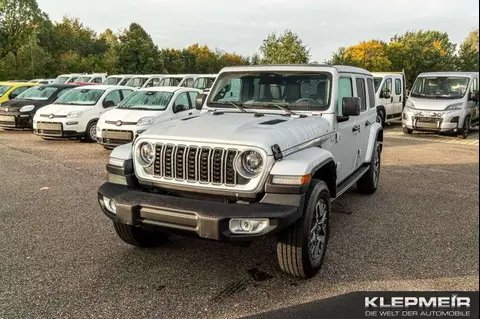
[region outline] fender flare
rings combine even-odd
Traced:
[[[132,143],[127,143],[129,144],[125,144],[115,147],[112,151],[110,155],[110,158],[118,159],[126,161],[131,160],[133,159],[132,148]]]
[[[383,127],[378,123],[373,123],[370,130],[369,141],[367,147],[365,161],[365,163],[370,163],[372,158],[373,153],[376,142],[379,141],[381,145],[381,149],[383,149],[383,144],[384,134]]]

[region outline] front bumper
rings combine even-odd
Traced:
[[[73,119],[55,118],[51,120],[42,118],[40,119],[34,119],[33,125],[34,133],[36,135],[54,138],[76,138],[85,136],[85,128],[81,125],[79,123],[77,119]]]
[[[413,110],[405,107],[402,117],[402,126],[411,130],[437,132],[457,132],[461,126],[460,123],[463,117],[463,110],[445,112],[443,111],[433,111]]]
[[[14,112],[10,112],[8,113],[0,113],[0,128],[6,128],[19,129],[32,128],[32,122],[33,124],[32,117],[27,113]]]
[[[297,196],[300,200],[300,205],[284,205],[261,202],[248,204],[235,204],[185,198],[149,193],[132,189],[126,186],[107,182],[100,187],[98,193],[99,203],[104,213],[115,222],[142,227],[157,227],[172,231],[179,231],[197,235],[202,238],[221,241],[252,241],[256,239],[262,239],[273,235],[293,224],[301,217],[304,198],[303,194],[286,196]],[[251,235],[232,233],[229,229],[229,221],[233,218],[264,218],[269,219],[269,227],[259,234]],[[116,214],[111,213],[104,205],[103,196],[116,202]]]
[[[97,141],[98,143],[108,147],[114,147],[130,143],[140,134],[144,132],[148,127],[140,128],[134,125],[128,125],[118,126],[110,124],[102,124],[97,124]]]

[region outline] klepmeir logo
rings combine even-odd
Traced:
[[[471,316],[471,297],[461,296],[454,294],[449,296],[436,296],[432,297],[408,296],[377,297],[375,296],[365,297],[365,316],[372,317],[428,317],[432,318],[451,317],[467,317]]]

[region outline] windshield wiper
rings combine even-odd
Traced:
[[[243,113],[248,113],[244,107],[243,108],[242,104],[238,104],[228,101],[230,102],[213,102],[210,104],[225,105],[229,105],[233,106]]]
[[[277,104],[268,104],[268,106],[274,106],[282,110],[290,115],[297,115],[296,113],[292,111],[287,107]]]

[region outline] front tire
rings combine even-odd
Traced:
[[[320,180],[313,179],[308,191],[304,208],[303,217],[299,220],[291,227],[280,234],[277,239],[277,259],[280,267],[284,272],[297,277],[304,278],[310,278],[316,275],[323,263],[328,243],[330,231],[330,222],[331,202],[330,193],[327,184]]]
[[[383,110],[379,110],[378,112],[377,110],[377,114],[376,121],[377,123],[381,124],[382,127],[386,126],[385,125],[385,114]]]
[[[470,116],[467,116],[464,121],[464,123],[463,127],[459,136],[459,138],[463,139],[467,139],[470,132],[471,123],[471,119]]]
[[[89,143],[97,142],[96,129],[97,131],[97,122],[92,122],[88,124],[85,134],[85,141]]]
[[[413,130],[406,127],[403,128],[403,133],[407,135],[409,135],[413,134]]]
[[[141,248],[147,248],[156,247],[165,243],[168,239],[168,235],[163,233],[155,232],[144,229],[130,225],[122,224],[117,222],[113,222],[114,228],[119,238],[126,243],[133,246]]]
[[[376,192],[378,188],[381,168],[381,146],[378,140],[375,145],[374,153],[372,157],[372,161],[371,161],[369,170],[363,175],[357,183],[357,188],[359,193],[364,194],[372,194]]]

